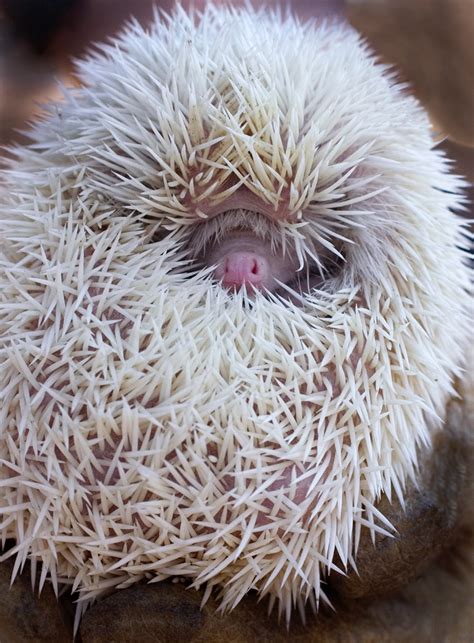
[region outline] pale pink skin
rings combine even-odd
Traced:
[[[287,283],[295,277],[298,266],[296,259],[288,255],[284,257],[273,253],[269,242],[257,237],[249,231],[232,231],[218,244],[214,245],[204,257],[204,264],[209,265],[216,265],[215,278],[221,281],[223,286],[230,289],[238,289],[244,286],[261,290],[267,290],[271,291],[278,287],[278,281]]]
[[[228,232],[223,239],[209,246],[200,259],[205,266],[216,265],[215,276],[225,288],[237,290],[244,286],[251,292],[252,290],[273,291],[278,287],[278,281],[288,283],[294,279],[300,266],[296,257],[287,252],[284,257],[280,251],[272,251],[270,242],[258,236],[251,230],[234,230]],[[216,205],[210,200],[199,201],[199,209],[206,213],[208,220],[221,215],[227,216],[232,210],[241,209],[258,213],[271,221],[292,220],[285,198],[276,208],[253,193],[246,186],[239,186],[232,194]],[[232,178],[226,184],[227,189],[232,188]]]

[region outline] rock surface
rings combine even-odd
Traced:
[[[59,643],[69,643],[72,639],[72,624],[68,616],[65,603],[58,601],[50,584],[46,583],[40,596],[32,587],[28,566],[10,587],[13,564],[13,558],[0,564],[0,643],[26,643],[30,642]]]
[[[437,566],[425,576],[395,598],[371,603],[367,601],[350,601],[336,603],[337,613],[323,611],[317,616],[310,616],[305,628],[296,616],[288,632],[283,624],[279,624],[276,615],[268,618],[264,605],[257,604],[253,597],[246,599],[228,616],[215,614],[216,604],[212,601],[199,611],[200,595],[177,584],[166,583],[139,586],[118,592],[98,603],[85,614],[80,628],[82,643],[168,643],[187,642],[192,643],[250,643],[281,643],[288,641],[299,643],[344,643],[348,642],[373,643],[455,643],[468,643],[472,641],[474,601],[465,580]]]

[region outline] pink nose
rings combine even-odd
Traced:
[[[264,286],[269,274],[269,266],[267,260],[263,257],[255,253],[246,251],[234,251],[225,256],[221,264],[216,268],[216,277],[222,279],[223,286],[230,287],[239,287],[247,283],[259,288]]]

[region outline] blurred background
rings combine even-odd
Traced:
[[[412,89],[430,113],[436,137],[442,139],[448,155],[456,161],[456,170],[474,181],[474,0],[286,0],[294,11],[302,16],[327,16],[347,20],[364,35],[382,60],[397,65],[400,79],[410,82]],[[0,0],[0,145],[21,139],[20,131],[41,111],[41,103],[59,96],[55,78],[67,84],[76,84],[72,60],[86,51],[93,43],[113,35],[132,14],[144,24],[151,19],[154,5],[169,11],[175,0]],[[253,4],[275,5],[277,0],[254,0]],[[194,0],[194,6],[202,6],[206,0]],[[184,5],[191,4],[190,0],[182,0]],[[473,190],[469,196],[474,200]]]

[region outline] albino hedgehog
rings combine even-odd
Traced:
[[[345,25],[306,23],[266,10],[207,7],[202,14],[178,10],[168,19],[157,18],[147,30],[135,24],[78,66],[83,87],[70,91],[29,134],[30,143],[15,149],[3,173],[0,293],[1,379],[0,438],[0,534],[17,543],[5,556],[16,555],[15,574],[27,559],[41,564],[40,583],[69,584],[79,592],[82,609],[95,598],[138,581],[182,577],[196,587],[219,588],[223,609],[232,609],[251,588],[278,600],[288,619],[293,606],[326,599],[321,584],[328,574],[354,567],[361,529],[390,534],[391,524],[375,506],[383,494],[403,499],[405,482],[416,477],[418,449],[439,429],[454,377],[460,373],[467,340],[468,275],[462,248],[462,224],[452,211],[460,207],[462,181],[448,173],[448,163],[433,146],[428,119],[420,107],[373,58],[355,32]]]

